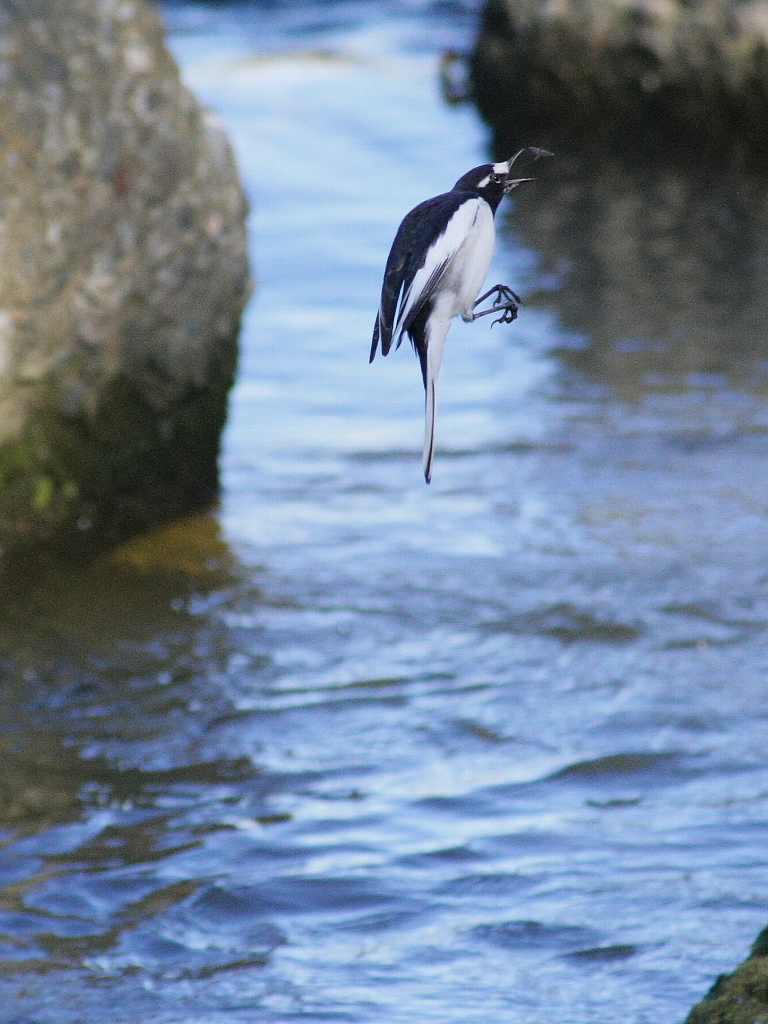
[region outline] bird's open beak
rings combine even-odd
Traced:
[[[542,148],[534,147],[523,147],[508,160],[508,167],[507,174],[509,175],[513,165],[521,155],[525,153],[531,155],[534,162],[541,158],[553,156],[552,152]],[[533,180],[531,177],[524,177],[512,179],[508,177],[504,187],[504,194],[507,194],[519,184],[523,182]]]
[[[529,177],[522,177],[524,178],[510,179],[508,178],[504,186],[503,191],[505,195],[512,191],[516,186],[523,182],[534,180],[533,178]]]

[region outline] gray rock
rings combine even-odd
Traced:
[[[219,439],[236,362],[236,336],[249,285],[244,224],[246,205],[227,139],[216,117],[202,109],[181,82],[175,62],[164,45],[162,23],[146,0],[0,0],[0,546],[4,552],[32,543],[121,536],[151,521],[211,501],[216,494]]]
[[[764,130],[768,108],[768,5],[762,0],[739,2],[732,0],[487,0],[472,64],[472,80],[477,101],[492,125],[538,145],[562,145],[563,138],[601,131],[611,146],[641,147],[649,133],[677,146],[739,148],[748,153],[768,153],[768,133]]]

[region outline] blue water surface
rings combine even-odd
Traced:
[[[720,972],[734,968],[768,918],[768,571],[768,412],[763,349],[763,195],[737,189],[738,209],[725,200],[679,214],[690,181],[672,171],[644,180],[561,160],[499,212],[500,239],[489,282],[506,281],[528,301],[513,326],[453,325],[444,362],[433,485],[425,487],[420,468],[423,396],[418,364],[406,347],[368,366],[370,337],[388,245],[404,212],[488,157],[491,137],[471,105],[448,105],[438,88],[441,52],[470,48],[478,14],[474,3],[168,3],[162,8],[185,82],[227,125],[252,208],[249,225],[256,290],[243,322],[241,363],[224,444],[222,505],[210,514],[175,525],[91,567],[45,578],[3,614],[0,705],[0,1020],[5,1024],[238,1024],[248,1022],[663,1024],[682,1019]],[[751,235],[727,260],[715,243],[742,215]]]

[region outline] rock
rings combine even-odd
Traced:
[[[693,1008],[686,1020],[686,1024],[766,1024],[768,1020],[768,927],[758,936],[746,961],[731,975],[721,975],[703,1000]]]
[[[569,145],[586,134],[602,136],[613,149],[623,146],[633,151],[651,144],[700,149],[739,149],[749,154],[768,155],[768,135],[764,130],[768,109],[768,2],[734,2],[730,0],[487,0],[472,63],[471,76],[478,105],[491,124],[522,142],[554,147]]]
[[[145,0],[1,0],[0,5],[0,547],[4,553],[40,542],[64,545],[82,538],[105,540],[130,533],[152,521],[210,502],[216,494],[219,441],[236,362],[236,336],[249,285],[244,224],[246,205],[229,145],[218,119],[202,109],[180,81],[178,70],[164,43],[161,20]]]

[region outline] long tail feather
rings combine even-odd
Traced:
[[[429,318],[426,327],[426,357],[425,390],[425,428],[423,454],[423,469],[426,482],[430,484],[435,444],[435,427],[437,403],[437,383],[441,365],[445,341],[450,324],[450,320]]]
[[[423,467],[425,480],[428,485],[431,481],[432,465],[434,455],[435,423],[437,399],[436,390],[436,379],[431,377],[426,387],[425,406],[425,431],[423,453]]]

